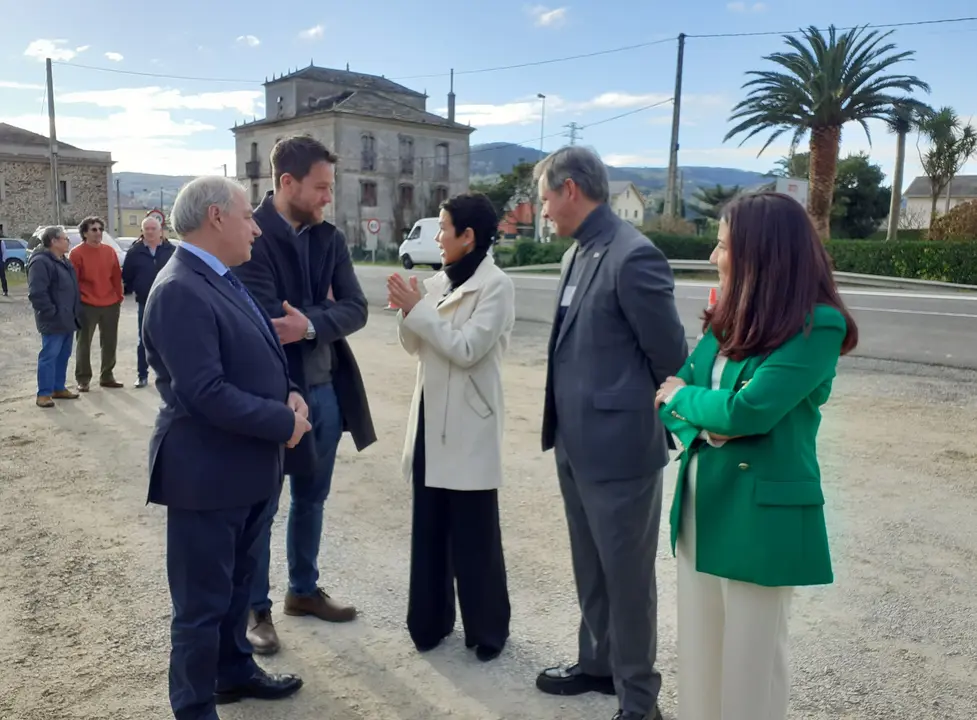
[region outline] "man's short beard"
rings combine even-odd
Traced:
[[[290,202],[288,207],[290,218],[301,226],[317,224],[321,222],[321,216],[317,216],[315,213],[300,207],[295,204]]]

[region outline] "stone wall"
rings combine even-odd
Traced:
[[[33,233],[38,226],[55,222],[50,179],[50,165],[45,161],[14,161],[0,160],[0,179],[3,185],[0,201],[0,223],[6,236],[17,237]],[[59,177],[68,183],[68,203],[62,203],[62,222],[66,225],[74,225],[88,215],[97,215],[107,220],[109,215],[109,170],[103,165],[62,161],[59,165]]]

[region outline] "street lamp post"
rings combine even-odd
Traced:
[[[546,95],[542,93],[538,93],[537,98],[541,100],[541,116],[540,139],[540,161],[544,156],[545,113]],[[536,220],[536,242],[542,242],[542,203],[538,201],[539,207]]]

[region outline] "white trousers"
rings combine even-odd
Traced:
[[[682,720],[787,720],[789,693],[788,621],[793,587],[765,587],[726,579],[695,571],[695,523],[694,510],[696,462],[694,458],[688,469],[688,482],[677,549],[678,717]]]

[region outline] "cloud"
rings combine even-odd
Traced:
[[[107,59],[113,62],[120,62],[124,60],[124,56],[122,54],[115,52],[106,52],[104,55],[106,59]]]
[[[310,28],[303,30],[299,34],[299,38],[305,40],[315,40],[323,37],[325,28],[322,24],[318,24]]]
[[[72,49],[67,47],[67,41],[63,39],[38,39],[30,42],[24,52],[24,56],[32,58],[42,62],[49,58],[53,61],[59,61],[66,62],[71,60],[79,54],[91,48],[87,45]]]
[[[533,18],[534,24],[538,27],[556,27],[566,23],[568,8],[562,7],[553,9],[540,5],[527,8],[527,13]]]
[[[629,109],[662,102],[663,103],[671,99],[671,94],[667,93],[635,94],[620,92],[607,92],[579,105],[579,109]]]
[[[259,46],[261,42],[259,38],[253,35],[244,35],[236,37],[236,43],[250,47],[254,48]]]
[[[167,111],[174,110],[199,110],[212,111],[233,110],[244,116],[256,115],[263,107],[263,95],[261,91],[240,90],[184,95],[179,89],[152,87],[126,88],[108,90],[61,93],[58,97],[58,104],[89,104],[104,108],[138,108]]]
[[[763,12],[766,8],[766,4],[762,2],[757,2],[750,4],[740,1],[735,2],[727,2],[727,9],[732,12],[739,13],[748,13],[746,12],[758,13]]]
[[[0,81],[0,89],[29,90],[43,90],[45,89],[44,85],[23,83],[14,81]]]

